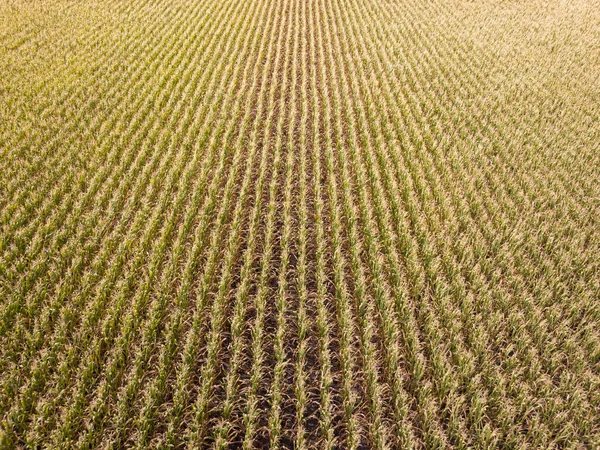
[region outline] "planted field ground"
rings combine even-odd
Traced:
[[[50,1],[0,0],[0,448],[321,448],[325,449],[476,448],[600,448],[600,5],[597,1],[337,0],[144,0]]]

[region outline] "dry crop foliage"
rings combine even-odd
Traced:
[[[600,448],[600,5],[597,0],[551,1],[385,0],[99,0],[95,2],[4,0],[0,2],[0,448],[321,448],[325,449],[476,448]]]

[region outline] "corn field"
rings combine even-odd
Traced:
[[[245,0],[0,0],[0,448],[167,449],[580,449],[600,448],[600,3],[596,0]]]

